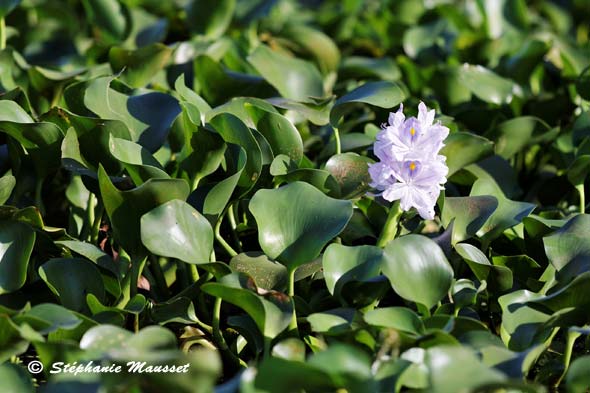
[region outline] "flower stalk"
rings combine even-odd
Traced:
[[[403,213],[399,201],[395,201],[390,208],[387,218],[381,233],[377,241],[377,246],[381,248],[385,247],[389,242],[395,238],[398,232],[399,226],[399,221]]]

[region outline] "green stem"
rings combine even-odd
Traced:
[[[379,237],[377,242],[377,246],[382,248],[386,246],[390,241],[394,239],[398,232],[398,228],[399,220],[403,212],[401,209],[399,201],[395,201],[390,208],[385,224]]]
[[[239,252],[242,252],[242,245],[238,236],[236,232],[237,224],[236,218],[235,217],[234,210],[235,204],[232,204],[229,208],[227,213],[230,224],[231,231],[234,241],[237,246]]]
[[[177,279],[179,283],[181,288],[184,289],[188,288],[190,284],[188,271],[187,270],[186,263],[182,261],[178,260],[176,260],[177,270]]]
[[[227,211],[227,207],[226,210],[221,214],[216,223],[215,228],[215,236],[217,240],[220,244],[232,258],[238,254],[223,238],[220,233],[220,228],[223,221],[223,219]]]
[[[576,340],[582,333],[575,331],[568,331],[567,335],[566,346],[564,353],[563,361],[564,365],[564,369],[562,373],[556,382],[554,386],[558,387],[567,373],[571,359],[572,354],[574,345]]]
[[[576,186],[576,188],[579,194],[580,204],[580,212],[581,214],[585,214],[585,192],[584,185],[583,183],[581,184]]]
[[[222,299],[218,297],[216,297],[214,306],[214,310],[212,322],[213,337],[218,347],[223,353],[228,355],[230,359],[234,364],[235,366],[240,367],[244,366],[243,362],[232,352],[226,342],[220,329],[220,318]]]
[[[91,232],[91,243],[95,245],[97,245],[100,228],[102,221],[102,217],[105,209],[103,204],[102,204],[99,199],[98,204],[98,211],[94,219]]]
[[[4,50],[6,47],[6,29],[5,20],[3,16],[1,19],[0,17],[0,50]]]
[[[289,331],[297,332],[298,330],[297,318],[295,305],[295,301],[294,297],[295,293],[294,286],[295,288],[295,274],[296,268],[292,268],[289,272],[288,290],[288,294],[291,298],[293,309],[293,315],[289,327]]]
[[[197,269],[197,266],[193,264],[190,264],[189,267],[189,281],[191,281],[191,283],[197,282],[199,280],[200,276]]]
[[[333,128],[334,135],[336,147],[336,154],[341,154],[341,143],[340,136],[338,128],[334,127]]]
[[[272,339],[268,337],[264,337],[264,350],[263,355],[264,359],[268,359],[270,357],[271,351],[271,347]]]

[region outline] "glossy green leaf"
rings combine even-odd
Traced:
[[[109,60],[114,72],[119,72],[123,70],[122,79],[133,87],[142,87],[149,83],[153,76],[166,65],[172,53],[172,49],[162,44],[157,43],[134,50],[130,50],[119,47],[112,47],[109,52]]]
[[[501,235],[503,231],[520,223],[524,217],[528,216],[534,209],[535,205],[525,202],[514,201],[507,198],[499,187],[494,181],[479,179],[473,185],[470,196],[487,195],[495,197],[498,201],[498,206],[483,226],[477,233],[484,240],[489,241]]]
[[[539,118],[527,116],[517,117],[501,123],[489,133],[486,134],[487,137],[495,142],[495,153],[507,159],[513,156],[527,147],[533,144],[538,143],[551,136],[549,126]],[[556,132],[552,132],[553,136],[556,137]]]
[[[36,391],[30,373],[23,367],[19,365],[11,363],[5,363],[0,366],[0,380],[2,380],[3,388],[6,392],[19,393],[30,393]]]
[[[141,241],[150,252],[159,255],[176,258],[188,263],[196,264],[209,262],[209,258],[213,249],[213,230],[207,219],[185,202],[180,200],[171,200],[145,213],[141,218]]]
[[[429,391],[436,393],[450,393],[468,389],[476,391],[478,387],[483,389],[484,385],[502,382],[506,379],[503,374],[491,368],[484,366],[479,359],[476,354],[467,348],[459,347],[440,346],[427,349],[425,357],[425,363],[429,371]]]
[[[330,122],[333,126],[337,126],[339,121],[349,109],[351,105],[363,103],[382,108],[391,108],[403,102],[407,95],[404,87],[400,84],[392,82],[370,82],[361,86],[341,97],[336,101],[330,115]]]
[[[269,291],[257,288],[253,280],[248,276],[242,273],[233,273],[223,277],[216,283],[208,283],[202,286],[202,290],[206,293],[220,298],[241,308],[246,311],[255,322],[261,333],[268,338],[274,338],[284,330],[289,324],[291,320],[293,311],[291,299],[285,294],[275,291]]]
[[[449,176],[469,165],[479,161],[493,154],[493,143],[483,137],[467,132],[456,132],[450,134],[445,141],[445,145],[441,150],[440,154],[446,156],[446,163],[449,169]]]
[[[175,199],[186,200],[189,193],[188,185],[185,181],[177,179],[150,179],[142,185],[134,189],[126,191],[120,191],[113,184],[101,166],[99,170],[99,180],[101,195],[116,237],[119,242],[130,254],[135,256],[143,254],[145,250],[141,241],[140,228],[139,224],[141,216],[156,207],[168,201]]]
[[[383,252],[380,248],[366,245],[362,246],[350,247],[337,244],[332,244],[326,248],[322,258],[322,262],[324,277],[327,287],[331,294],[340,299],[350,302],[355,300],[362,303],[366,295],[372,301],[370,293],[373,291],[378,294],[383,283],[380,279],[381,261]],[[352,296],[347,292],[352,292]],[[383,289],[387,288],[383,285]]]
[[[393,240],[384,249],[382,270],[389,280],[395,292],[404,298],[431,308],[446,295],[451,286],[453,275],[453,270],[439,246],[433,241],[423,236],[417,235],[408,235]]]
[[[288,269],[292,269],[317,257],[324,246],[342,231],[352,215],[352,206],[350,202],[336,200],[326,196],[314,187],[303,182],[296,182],[280,188],[272,190],[259,190],[250,201],[250,210],[256,219],[259,230],[259,242],[264,252],[270,257],[286,265]]]
[[[367,323],[374,326],[392,328],[404,333],[419,336],[425,333],[425,329],[424,324],[418,315],[410,309],[403,307],[384,307],[369,311],[365,314],[364,318]]]
[[[326,162],[325,169],[332,174],[340,186],[341,198],[346,199],[350,199],[358,197],[364,194],[369,188],[369,184],[371,180],[368,170],[368,165],[374,162],[370,159],[355,153],[342,153],[344,154],[334,155]]]
[[[31,227],[21,222],[0,220],[0,294],[14,291],[19,289],[25,284],[27,273],[27,269],[36,238],[36,234]]]
[[[130,31],[130,23],[127,7],[115,0],[84,0],[82,3],[89,21],[97,28],[100,33],[96,35],[105,43],[110,44],[121,42],[126,38]]]
[[[6,175],[0,178],[0,205],[4,205],[8,201],[13,190],[16,184],[16,178],[11,175]]]
[[[513,275],[511,270],[504,266],[500,266],[492,265],[487,258],[484,253],[477,248],[467,243],[455,244],[455,249],[460,256],[464,259],[479,281],[483,281],[485,280],[490,291],[494,293],[507,291],[513,287]]]
[[[444,204],[441,217],[443,225],[447,228],[453,221],[452,234],[452,244],[468,239],[474,236],[498,207],[498,202],[496,198],[492,196],[476,196],[474,197],[445,197]]]
[[[498,105],[507,104],[511,102],[516,95],[520,95],[520,88],[515,83],[508,79],[499,76],[483,66],[477,65],[464,64],[458,71],[459,75],[459,79],[463,85],[471,91],[477,97],[484,101]]]
[[[270,260],[267,256],[262,253],[254,252],[248,252],[239,254],[231,259],[230,266],[234,271],[246,273],[252,277],[258,287],[270,290],[283,290],[287,287],[288,273],[284,266],[274,261]]]
[[[223,34],[231,22],[237,1],[235,0],[224,0],[214,3],[201,0],[192,0],[187,10],[187,22],[190,29],[198,34],[202,34],[210,38],[217,38]]]
[[[310,97],[324,97],[323,83],[321,75],[314,65],[301,59],[293,58],[275,51],[264,45],[260,45],[248,56],[248,60],[265,79],[285,98],[301,101],[308,101]]]
[[[575,359],[571,364],[567,373],[565,381],[566,381],[567,392],[572,393],[578,392],[582,392],[590,387],[590,356],[586,355]]]
[[[39,268],[39,274],[49,287],[60,300],[64,306],[74,311],[81,312],[87,311],[86,300],[86,294],[91,293],[97,297],[100,301],[104,301],[105,297],[105,292],[103,282],[98,268],[90,262],[82,259],[74,258],[60,258],[49,260]],[[62,274],[67,271],[67,275]]]

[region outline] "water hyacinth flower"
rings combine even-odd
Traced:
[[[417,117],[405,118],[402,104],[397,112],[390,114],[388,124],[384,125],[378,135],[374,147],[374,152],[380,161],[369,166],[369,171],[372,181],[371,186],[379,190],[384,199],[391,201],[399,200],[401,209],[407,211],[413,207],[417,210],[421,217],[425,219],[434,219],[434,206],[446,180],[448,169],[445,163],[446,158],[439,153],[450,130],[439,122],[434,123],[435,110],[429,111],[425,104],[421,102],[418,107],[419,111]]]

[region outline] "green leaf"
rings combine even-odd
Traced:
[[[582,392],[586,390],[590,387],[590,355],[585,355],[577,358],[573,361],[569,367],[567,375],[565,380],[568,393],[573,393]]]
[[[172,200],[161,205],[144,214],[141,218],[141,240],[145,247],[151,252],[155,254],[178,259],[191,264],[208,263],[213,247],[213,230],[207,219],[185,202],[180,200]]]
[[[294,100],[307,102],[310,97],[323,97],[324,95],[322,76],[314,65],[306,61],[288,56],[277,52],[264,45],[260,45],[248,56],[248,60],[265,79],[285,98]]]
[[[318,64],[321,71],[325,74],[331,72],[335,72],[338,68],[340,60],[340,51],[332,39],[327,35],[321,31],[299,23],[289,23],[281,34],[286,37],[293,43],[300,47],[302,52],[311,54],[315,59]]]
[[[498,206],[483,226],[477,233],[484,241],[488,242],[500,236],[505,230],[513,227],[518,224],[535,209],[535,205],[530,203],[515,201],[506,198],[499,186],[493,180],[487,180],[479,179],[474,183],[470,194],[471,196],[486,195],[495,197],[498,201]]]
[[[121,162],[136,185],[141,185],[146,181],[153,178],[169,179],[170,177],[164,170],[156,159],[145,149],[140,145],[136,143],[109,135],[110,140],[109,145],[110,150],[114,158]]]
[[[97,29],[96,37],[106,44],[115,44],[125,40],[129,34],[131,27],[127,7],[116,0],[83,0],[82,2],[89,23]]]
[[[124,191],[118,190],[113,184],[101,165],[98,175],[101,195],[117,240],[130,255],[139,256],[144,254],[145,250],[141,241],[140,226],[140,219],[143,214],[164,203],[174,199],[186,200],[189,193],[188,185],[184,180],[176,179],[151,179],[135,189]]]
[[[587,177],[590,172],[590,155],[585,154],[577,157],[571,164],[567,170],[567,176],[569,181],[575,186],[583,186]]]
[[[24,284],[26,280],[28,263],[33,250],[36,234],[31,227],[20,222],[0,220],[0,294],[14,291],[20,289]]]
[[[342,199],[351,199],[356,198],[366,193],[369,189],[369,184],[371,180],[368,170],[368,164],[373,163],[373,160],[355,153],[342,153],[344,154],[334,155],[326,162],[325,169],[332,174],[340,186],[341,196]]]
[[[445,296],[451,287],[453,276],[453,270],[439,246],[433,241],[421,235],[408,235],[393,240],[384,249],[382,270],[389,280],[395,292],[404,298],[431,308]]]
[[[168,62],[172,54],[172,49],[160,43],[156,43],[134,50],[125,49],[121,47],[112,47],[109,52],[109,61],[114,72],[124,71],[120,78],[132,87],[142,87],[148,84],[155,74],[164,68]]]
[[[311,326],[312,331],[328,335],[337,335],[351,331],[352,324],[355,316],[356,310],[352,308],[340,308],[317,313],[310,314],[307,319]]]
[[[459,255],[463,258],[480,282],[486,281],[490,292],[494,294],[500,292],[500,293],[511,289],[513,285],[513,276],[512,272],[508,267],[492,265],[487,258],[484,253],[477,248],[467,243],[455,244],[455,249]]]
[[[547,124],[540,119],[529,116],[517,117],[501,123],[485,136],[495,141],[495,153],[507,159],[515,155],[526,147],[536,144],[553,137],[557,136],[558,129],[557,128],[552,132]]]
[[[458,71],[459,75],[459,79],[463,85],[479,98],[484,101],[498,105],[507,104],[511,102],[515,95],[520,95],[521,91],[520,87],[510,80],[499,76],[483,66],[477,65],[464,64]]]
[[[301,182],[295,182],[278,189],[257,191],[250,201],[249,207],[257,222],[259,231],[259,242],[266,255],[286,265],[289,270],[293,269],[300,265],[311,261],[317,257],[324,246],[342,231],[352,215],[352,204],[348,201],[341,201],[328,197],[311,185]]]
[[[103,281],[100,273],[96,265],[84,259],[72,258],[55,258],[48,261],[39,268],[39,274],[65,307],[77,312],[87,312],[88,310],[86,303],[86,294],[91,293],[97,297],[103,303],[105,299],[105,291]],[[67,275],[62,274],[67,271]]]
[[[0,366],[0,378],[4,391],[14,393],[31,393],[35,391],[35,388],[30,374],[23,366],[11,363],[5,363]]]
[[[389,328],[392,328],[404,333],[419,336],[423,335],[425,332],[425,328],[424,324],[418,315],[411,310],[405,307],[384,307],[371,310],[365,314],[364,318],[367,323],[374,326]]]
[[[587,240],[590,235],[590,215],[584,214],[579,214],[568,220],[567,223],[550,235],[543,238],[545,252],[551,264],[558,271],[562,271],[572,277],[585,271],[590,271],[590,265],[589,261],[590,255],[590,246]]]
[[[241,253],[231,259],[230,266],[234,271],[245,273],[252,277],[258,287],[268,290],[283,290],[286,288],[288,277],[287,269],[282,265],[274,261],[270,260],[267,256],[260,252],[249,252],[245,253]]]
[[[241,146],[245,151],[247,158],[245,166],[240,176],[238,184],[240,187],[249,188],[254,184],[260,175],[262,164],[262,154],[258,143],[249,128],[237,117],[228,113],[221,113],[210,120],[210,123],[226,142],[235,144]]]
[[[445,146],[441,149],[440,154],[446,157],[446,163],[449,169],[449,177],[461,169],[469,165],[477,162],[494,154],[493,143],[485,138],[468,132],[456,132],[450,134],[445,141]]]
[[[543,324],[549,320],[550,315],[530,306],[526,303],[538,299],[543,298],[543,295],[531,292],[527,290],[518,290],[502,296],[498,299],[502,312],[501,337],[508,348],[514,351],[524,351],[533,345],[543,343],[549,336],[550,331],[542,330]]]
[[[189,29],[198,34],[201,34],[213,39],[220,37],[226,31],[229,26],[233,16],[237,1],[235,0],[221,0],[214,3],[203,0],[192,0],[187,10],[187,21]]]
[[[429,392],[436,393],[455,393],[463,390],[468,391],[477,391],[477,387],[482,387],[488,384],[496,383],[505,381],[506,377],[500,372],[485,366],[474,352],[467,347],[443,346],[437,346],[426,350],[425,363],[429,371]]]
[[[452,234],[452,244],[468,239],[474,236],[498,207],[498,200],[492,196],[477,196],[473,197],[445,197],[441,220],[446,229],[453,221]]]
[[[16,178],[11,175],[6,175],[0,178],[0,205],[4,205],[9,199],[16,184]]]
[[[337,126],[341,118],[345,115],[352,105],[363,103],[382,108],[391,108],[403,102],[407,96],[404,85],[393,82],[370,82],[361,86],[341,97],[335,103],[330,114],[330,122],[333,126]]]
[[[279,114],[271,112],[263,111],[262,116],[258,118],[256,125],[256,129],[262,134],[269,144],[272,150],[274,156],[281,154],[287,155],[294,161],[299,164],[303,156],[303,142],[298,130],[287,118]],[[252,107],[247,102],[245,105],[247,110]]]
[[[326,248],[322,258],[323,273],[327,288],[335,297],[343,300],[347,303],[353,304],[357,303],[369,303],[375,300],[374,294],[378,294],[387,287],[380,288],[382,283],[379,279],[381,267],[382,251],[379,247],[366,245],[360,246],[350,247],[337,244],[332,244]]]
[[[284,330],[289,324],[291,320],[293,311],[291,299],[285,294],[275,291],[269,291],[257,288],[252,278],[242,273],[233,273],[223,277],[216,283],[207,283],[202,286],[202,290],[210,295],[218,297],[245,310],[254,321],[265,338],[274,338]]]
[[[127,6],[115,0],[83,0],[82,2],[89,22],[97,31],[96,37],[106,44],[115,44],[124,41],[131,29]]]

